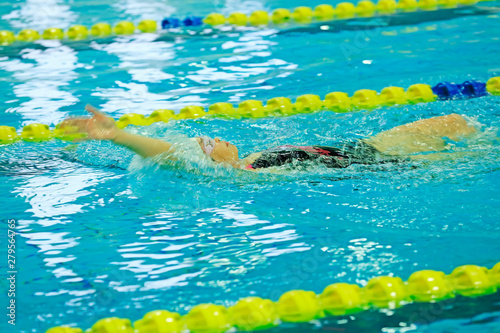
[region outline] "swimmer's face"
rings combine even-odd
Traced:
[[[215,161],[220,163],[223,162],[232,164],[239,160],[237,147],[233,145],[226,141],[223,141],[218,138],[213,139],[205,136],[196,138],[201,147],[204,152],[208,155]]]

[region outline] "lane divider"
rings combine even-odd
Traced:
[[[355,4],[347,2],[341,2],[334,7],[328,4],[321,4],[313,8],[305,6],[296,7],[293,11],[283,8],[279,8],[270,13],[260,10],[253,12],[249,15],[239,12],[232,13],[226,17],[219,13],[212,13],[203,19],[204,23],[213,26],[228,24],[238,26],[256,26],[279,25],[289,23],[307,24],[313,22],[320,22],[343,19],[348,19],[358,17],[372,17],[378,15],[388,15],[395,14],[399,12],[432,11],[445,8],[447,9],[463,6],[469,6],[477,4],[480,0],[403,0],[397,2],[394,0],[380,0],[376,3],[368,0],[362,0]]]
[[[226,17],[219,13],[211,13],[205,17],[189,16],[183,19],[172,17],[163,19],[160,25],[155,20],[143,20],[136,25],[129,21],[121,21],[112,27],[109,23],[96,23],[89,29],[83,25],[73,25],[66,32],[62,29],[55,27],[48,28],[41,33],[33,29],[23,29],[16,36],[14,32],[6,30],[0,31],[0,45],[5,46],[13,44],[17,41],[24,42],[31,42],[41,39],[49,40],[53,39],[60,40],[67,38],[71,40],[82,40],[92,37],[107,37],[115,35],[130,35],[137,32],[144,33],[153,33],[158,31],[159,26],[163,29],[168,29],[184,27],[199,27],[206,25],[215,27],[223,25],[242,26],[274,26],[278,27],[288,23],[303,24],[349,19],[357,17],[365,18],[380,15],[392,15],[403,12],[430,11],[475,5],[480,1],[490,1],[488,0],[398,0],[380,0],[376,3],[368,0],[361,0],[356,4],[345,2],[339,3],[334,7],[328,4],[321,4],[314,8],[303,6],[297,7],[293,11],[283,8],[279,8],[270,13],[261,10],[255,11],[248,15],[238,12],[232,13]]]
[[[202,304],[194,306],[184,317],[177,313],[161,310],[151,311],[132,325],[130,320],[116,317],[101,319],[85,332],[90,333],[150,333],[154,332],[169,333],[189,332],[194,333],[222,333],[232,328],[242,331],[252,331],[274,327],[283,322],[300,323],[331,316],[350,315],[373,308],[385,308],[394,309],[410,303],[437,302],[459,296],[475,298],[496,293],[500,285],[500,262],[489,270],[485,267],[470,265],[459,266],[448,275],[440,271],[426,270],[414,272],[405,283],[400,277],[383,276],[372,278],[363,288],[356,284],[338,283],[327,286],[319,296],[312,291],[296,290],[285,292],[277,302],[257,297],[249,297],[241,299],[234,305],[228,308],[214,304]],[[45,333],[82,333],[81,329],[61,326],[49,329]]]
[[[334,112],[341,113],[363,110],[370,110],[378,107],[393,106],[432,102],[438,100],[473,98],[488,95],[500,95],[500,77],[492,77],[485,83],[477,81],[467,81],[461,84],[446,82],[440,83],[433,87],[425,84],[414,84],[405,91],[403,87],[385,87],[379,94],[376,90],[363,89],[357,91],[351,96],[344,92],[332,92],[327,94],[322,101],[319,95],[309,94],[299,96],[294,104],[288,97],[278,97],[268,100],[265,106],[259,100],[250,100],[242,101],[236,108],[230,103],[221,102],[210,105],[207,112],[204,107],[195,105],[183,107],[177,115],[173,110],[163,109],[154,110],[149,116],[133,113],[123,115],[115,122],[119,128],[124,128],[129,125],[142,126],[148,126],[157,122],[167,122],[172,120],[191,119],[206,117],[217,117],[230,119],[274,117],[330,110]],[[19,133],[13,126],[0,126],[0,144],[10,144],[20,140],[31,142],[40,142],[55,139],[71,141],[85,137],[80,133],[71,133],[71,129],[61,130],[58,124],[52,131],[49,125],[36,123],[24,126]]]

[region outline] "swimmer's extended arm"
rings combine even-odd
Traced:
[[[171,147],[173,146],[169,143],[161,140],[129,133],[122,130],[118,129],[115,138],[111,141],[117,144],[126,147],[143,157],[152,157],[164,153],[168,152],[172,152]]]
[[[90,118],[80,118],[68,119],[62,122],[60,128],[87,134],[87,139],[102,140],[108,140],[125,147],[146,158],[151,157],[168,152],[172,152],[172,144],[161,140],[133,134],[127,132],[117,128],[114,120],[104,114],[91,105],[87,105],[85,109],[94,115]]]

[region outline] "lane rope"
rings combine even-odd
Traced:
[[[400,277],[382,276],[372,278],[363,288],[356,284],[336,283],[327,286],[319,296],[312,291],[296,290],[285,292],[277,302],[257,297],[249,297],[241,299],[229,308],[214,304],[200,304],[195,306],[186,314],[182,316],[178,313],[161,310],[151,311],[132,324],[130,320],[116,317],[101,319],[85,332],[90,333],[150,333],[154,332],[169,333],[189,332],[194,333],[222,333],[232,328],[241,331],[253,331],[274,327],[284,322],[297,323],[308,322],[326,317],[350,315],[371,309],[389,308],[394,309],[410,303],[438,302],[460,296],[473,298],[496,293],[500,285],[500,262],[489,270],[485,267],[470,265],[459,266],[448,275],[440,271],[426,270],[414,272],[405,283]],[[62,326],[50,328],[46,333],[82,333],[82,329]]]
[[[142,126],[148,126],[157,122],[167,122],[173,120],[191,119],[215,117],[231,119],[275,117],[309,113],[320,111],[330,111],[341,113],[374,109],[378,107],[398,106],[421,103],[427,103],[442,100],[474,98],[489,95],[500,95],[500,77],[492,77],[486,83],[470,80],[460,84],[445,82],[440,83],[433,87],[426,84],[414,84],[407,89],[391,86],[382,89],[380,93],[374,90],[364,89],[357,91],[351,96],[344,92],[332,92],[327,94],[323,100],[318,95],[308,94],[297,97],[295,103],[285,97],[276,97],[267,101],[265,107],[260,100],[244,100],[236,107],[229,103],[221,102],[210,105],[207,112],[204,107],[197,105],[186,106],[177,113],[173,110],[165,109],[157,109],[147,116],[135,113],[129,113],[122,116],[116,121],[117,127],[124,128],[129,125]],[[12,126],[0,126],[0,144],[12,144],[19,140],[30,142],[41,142],[56,139],[72,141],[83,137],[81,133],[70,133],[71,129],[61,130],[58,125],[52,130],[48,124],[33,123],[25,126],[19,132]]]
[[[279,28],[290,24],[303,25],[312,23],[327,22],[357,18],[370,18],[378,16],[386,16],[395,15],[399,13],[426,12],[455,8],[475,6],[479,1],[491,1],[489,0],[401,0],[397,2],[393,0],[380,0],[376,3],[368,0],[361,0],[356,5],[345,1],[334,6],[327,4],[322,4],[315,7],[300,6],[291,11],[284,8],[279,8],[270,13],[260,10],[254,11],[249,15],[239,12],[230,13],[227,17],[219,13],[211,13],[205,17],[189,16],[182,19],[174,17],[165,18],[160,23],[154,20],[146,19],[136,24],[130,21],[121,21],[112,26],[108,23],[104,22],[97,23],[89,28],[79,24],[72,26],[65,31],[61,28],[51,27],[40,32],[35,29],[23,29],[17,33],[7,30],[0,31],[0,45],[5,46],[20,42],[33,42],[41,39],[48,40],[61,40],[66,39],[78,41],[93,38],[126,35],[131,35],[135,33],[154,33],[160,30],[174,30],[180,28],[189,28],[218,27],[230,25],[235,27],[250,26],[257,27],[270,26]]]

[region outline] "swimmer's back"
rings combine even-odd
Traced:
[[[326,146],[295,146],[289,145],[281,146],[266,150],[262,152],[252,154],[244,159],[247,163],[246,168],[250,170],[263,169],[271,167],[277,167],[293,163],[311,161],[321,164],[329,168],[345,168],[352,164],[375,164],[391,162],[399,162],[401,159],[385,156],[372,146],[360,140],[355,142],[342,145],[338,147]]]

